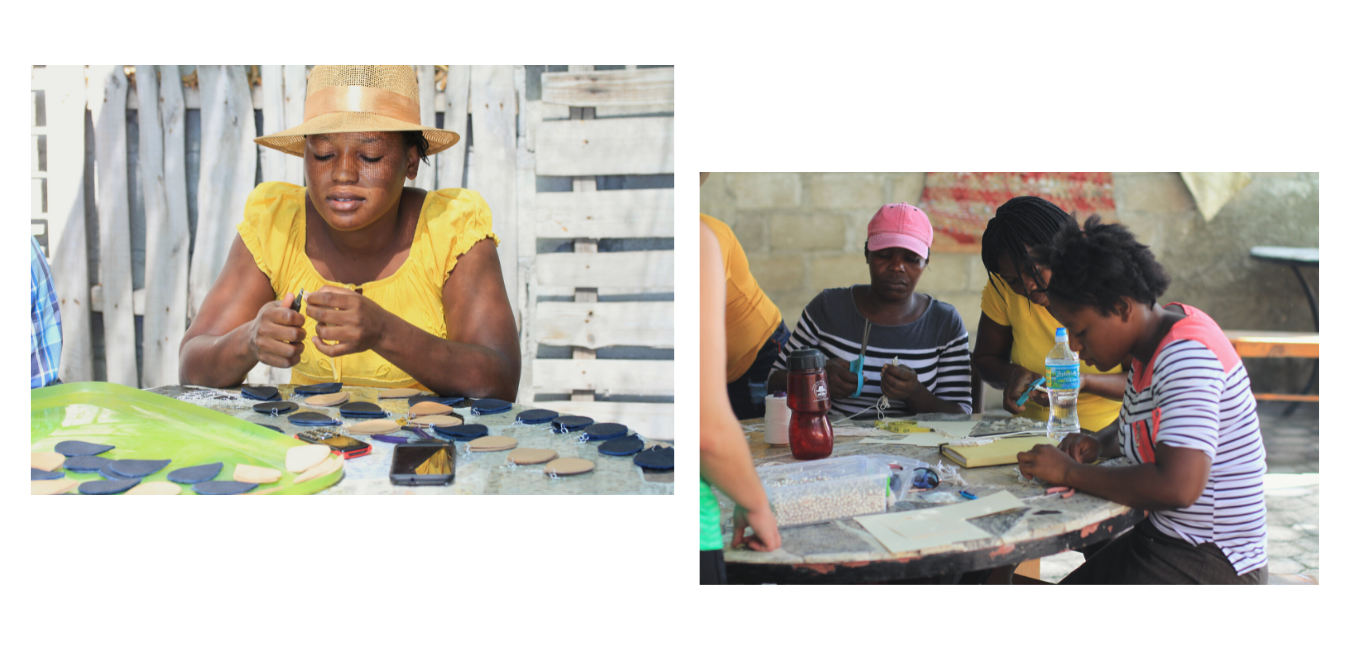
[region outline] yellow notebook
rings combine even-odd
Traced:
[[[1034,437],[1012,437],[1000,439],[985,445],[969,447],[955,447],[948,445],[941,447],[941,453],[963,467],[968,468],[1013,464],[1017,463],[1017,454],[1026,451],[1039,444],[1056,444],[1051,438],[1043,436]]]

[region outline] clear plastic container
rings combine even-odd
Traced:
[[[890,485],[891,489],[888,505],[892,505],[905,499],[912,485],[914,475],[917,469],[930,467],[929,463],[910,458],[893,455],[872,454],[868,457],[888,467],[891,473]]]
[[[1061,327],[1056,329],[1056,343],[1045,359],[1047,369],[1050,404],[1047,431],[1054,440],[1060,440],[1070,433],[1075,433],[1080,431],[1076,407],[1076,403],[1080,385],[1080,367],[1078,355],[1069,348],[1066,329]]]
[[[785,465],[759,468],[757,472],[773,507],[780,527],[791,527],[856,516],[880,513],[886,510],[890,493],[889,485],[892,471],[887,464],[867,456],[847,456]]]

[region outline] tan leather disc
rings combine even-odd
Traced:
[[[513,449],[519,444],[516,439],[505,436],[487,436],[473,440],[468,443],[468,451],[475,452],[499,451]]]
[[[416,416],[449,414],[455,412],[452,407],[437,402],[429,401],[425,401],[412,405],[407,412]]]
[[[281,471],[277,469],[267,468],[243,464],[236,465],[233,475],[233,480],[241,482],[259,484],[277,482],[281,477]]]
[[[431,415],[414,418],[408,422],[414,426],[456,426],[464,423],[463,417],[453,414],[446,415]]]
[[[45,480],[31,481],[31,495],[50,495],[63,494],[70,491],[78,485],[79,481],[72,479],[56,479],[52,480]]]
[[[164,481],[155,481],[153,482],[144,482],[137,485],[126,492],[127,495],[177,495],[181,494],[182,490],[181,486],[175,483]]]
[[[296,478],[293,483],[298,484],[322,477],[337,471],[343,467],[343,458],[335,454],[331,454],[324,461],[308,470]]]
[[[378,396],[378,399],[399,399],[419,395],[421,391],[411,388],[393,388],[382,391]]]
[[[54,471],[63,465],[65,458],[63,454],[53,451],[43,452],[31,453],[31,463],[30,467],[46,471]]]
[[[342,391],[335,393],[309,396],[305,401],[306,404],[311,406],[324,407],[337,405],[347,402],[350,396],[346,391]]]
[[[545,472],[560,475],[572,475],[585,473],[594,470],[595,464],[591,461],[578,458],[561,458],[548,463],[544,468]]]
[[[557,458],[557,451],[546,449],[518,448],[511,452],[508,456],[508,460],[518,465],[527,465],[544,463]]]
[[[376,419],[374,420],[368,420],[349,425],[347,428],[349,432],[357,434],[383,434],[398,431],[400,427],[397,422],[387,419]]]
[[[312,444],[288,448],[285,463],[287,471],[296,474],[300,474],[314,467],[328,458],[331,454],[331,448],[322,444]]]

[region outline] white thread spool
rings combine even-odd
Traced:
[[[766,443],[774,445],[785,445],[789,444],[788,427],[791,412],[786,403],[786,397],[776,397],[768,394],[765,398],[766,411],[765,420],[764,439]]]

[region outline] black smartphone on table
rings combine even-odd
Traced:
[[[390,480],[392,484],[410,486],[448,485],[453,481],[455,461],[455,445],[437,441],[422,441],[395,445],[390,472]]]

